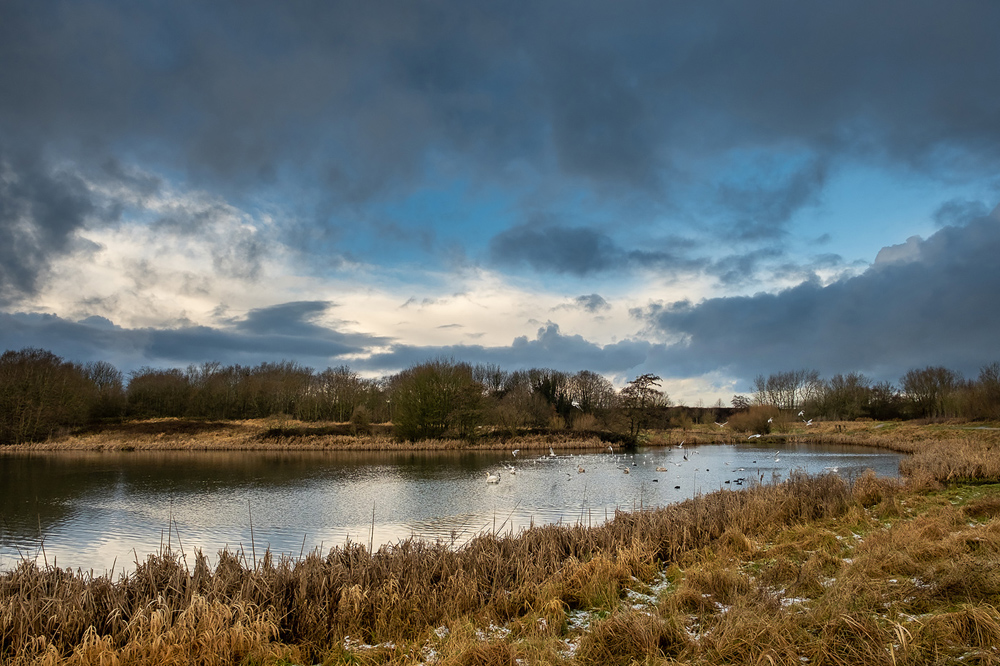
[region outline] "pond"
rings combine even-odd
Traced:
[[[249,562],[266,550],[294,556],[352,541],[377,546],[413,536],[458,545],[484,530],[515,533],[533,524],[599,524],[616,512],[665,505],[713,491],[781,481],[796,469],[812,474],[831,472],[852,478],[871,468],[880,476],[897,476],[901,454],[864,447],[794,444],[773,447],[748,444],[599,452],[438,452],[71,452],[0,455],[0,570],[11,570],[22,558],[101,574],[134,568],[135,562],[168,546],[191,561],[194,549],[201,549],[214,564],[219,549],[243,550]],[[499,476],[499,483],[487,483],[488,474]]]

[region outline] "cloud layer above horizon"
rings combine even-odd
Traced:
[[[993,34],[1000,8],[984,0],[947,8],[931,2],[770,3],[518,3],[493,6],[462,3],[118,3],[95,0],[75,3],[7,2],[0,11],[0,348],[44,347],[75,361],[106,359],[124,368],[289,359],[319,368],[343,364],[377,375],[437,356],[526,368],[592,369],[620,381],[645,371],[660,374],[674,399],[712,401],[745,391],[756,374],[808,366],[827,375],[855,370],[893,381],[910,368],[940,363],[970,375],[1000,358],[999,329],[1000,177],[1000,44]]]

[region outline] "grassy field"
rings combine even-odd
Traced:
[[[1000,664],[1000,492],[997,430],[978,430],[981,424],[859,424],[857,433],[834,426],[831,431],[778,432],[770,437],[864,437],[911,447],[904,482],[863,476],[851,484],[835,476],[794,476],[786,483],[719,492],[659,509],[622,513],[598,528],[545,526],[515,536],[483,535],[460,549],[407,540],[371,553],[358,543],[290,560],[227,552],[213,570],[196,554],[161,553],[136,562],[135,572],[113,579],[26,563],[0,575],[0,661],[16,666],[24,664],[497,664]],[[703,437],[721,435],[706,427]]]

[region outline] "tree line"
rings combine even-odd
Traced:
[[[45,350],[28,348],[0,355],[0,445],[36,441],[70,429],[102,422],[171,417],[237,420],[283,415],[304,421],[351,422],[363,429],[372,423],[391,423],[396,436],[410,440],[439,437],[473,438],[484,432],[516,434],[530,428],[573,428],[589,430],[621,430],[637,434],[654,408],[669,405],[669,398],[658,389],[659,377],[644,374],[638,387],[620,393],[608,379],[587,369],[573,374],[545,368],[509,371],[493,364],[471,364],[449,360],[427,361],[386,377],[366,378],[344,365],[319,371],[288,361],[247,366],[213,362],[189,366],[186,370],[143,367],[126,375],[105,361],[77,365]]]
[[[767,376],[759,375],[754,379],[752,396],[734,395],[733,407],[767,406],[785,410],[806,411],[810,417],[834,420],[854,420],[867,417],[876,420],[962,418],[973,420],[1000,420],[1000,361],[981,367],[976,379],[964,379],[960,373],[941,366],[932,366],[910,370],[900,378],[898,387],[887,381],[877,382],[861,373],[838,374],[824,381],[815,370],[800,370],[779,372]]]
[[[212,362],[189,366],[186,370],[143,367],[126,375],[106,361],[76,364],[43,349],[7,350],[0,358],[0,445],[36,441],[80,427],[123,420],[171,417],[235,420],[285,415],[304,421],[352,422],[361,430],[373,423],[391,423],[395,436],[409,440],[440,437],[473,439],[484,434],[515,435],[533,427],[614,432],[634,442],[644,428],[691,424],[692,409],[672,407],[657,375],[638,376],[619,391],[606,377],[587,370],[571,373],[543,368],[508,371],[495,364],[474,364],[442,359],[421,363],[389,376],[367,379],[343,364],[320,371],[289,361],[248,366]],[[899,387],[854,373],[823,380],[816,371],[797,370],[756,377],[751,396],[733,396],[733,410],[761,404],[787,410],[807,408],[811,417],[837,420],[962,417],[974,419],[1000,419],[1000,362],[984,367],[976,380],[965,380],[958,373],[937,366],[911,371],[901,378]],[[703,421],[730,411],[720,403],[700,416]]]

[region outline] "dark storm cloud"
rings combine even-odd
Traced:
[[[181,326],[174,328],[127,329],[116,325],[102,317],[91,317],[77,322],[53,315],[17,313],[0,313],[0,349],[45,348],[69,360],[80,362],[108,360],[126,371],[144,365],[178,367],[209,361],[229,363],[256,364],[265,361],[294,360],[317,368],[340,362],[345,355],[362,354],[391,342],[386,338],[343,332],[311,323],[313,318],[326,312],[332,304],[322,302],[297,302],[254,310],[231,327]]]
[[[615,267],[623,253],[610,237],[591,229],[560,226],[537,226],[526,224],[505,231],[493,238],[490,244],[491,258],[495,264],[507,266],[525,264],[540,272],[568,273],[578,275],[605,271]]]
[[[0,349],[7,350],[33,347],[47,349],[73,362],[87,362],[101,360],[116,361],[125,358],[141,358],[141,351],[146,343],[146,336],[141,332],[121,329],[105,318],[91,317],[78,322],[47,314],[21,313],[0,313]],[[144,364],[140,359],[135,366]]]
[[[316,318],[324,314],[337,305],[327,301],[299,301],[251,310],[242,321],[236,323],[237,330],[256,335],[266,335],[271,334],[307,337],[316,337],[328,334],[330,330],[311,322]]]
[[[666,270],[673,270],[700,266],[701,262],[681,258],[667,252],[652,250],[627,250],[619,246],[607,235],[590,228],[559,225],[539,225],[530,223],[517,226],[500,233],[490,241],[490,259],[495,265],[509,267],[527,266],[538,272],[550,272],[582,276],[611,271],[621,271],[636,268],[656,268]]]
[[[954,199],[944,203],[933,213],[933,218],[937,224],[943,226],[947,225],[958,226],[962,225],[969,221],[976,220],[987,216],[989,212],[988,208],[982,202],[961,200]]]
[[[1000,5],[976,0],[943,10],[927,0],[829,3],[641,2],[625,5],[591,2],[476,4],[464,3],[231,2],[170,4],[93,2],[67,3],[24,1],[3,2],[0,12],[0,129],[25,147],[56,149],[77,160],[104,160],[124,146],[202,179],[214,176],[235,190],[277,181],[287,169],[314,176],[330,201],[357,202],[394,189],[419,188],[430,156],[447,156],[456,172],[480,182],[503,180],[511,163],[530,164],[544,179],[581,178],[613,197],[670,186],[686,155],[708,156],[737,148],[791,147],[820,161],[845,153],[931,169],[947,152],[955,169],[995,168],[1000,155],[997,82],[1000,78],[1000,41],[994,39]],[[751,201],[762,230],[811,200],[809,178]],[[737,188],[722,197],[737,204],[756,197]]]
[[[560,166],[569,173],[582,174],[597,182],[637,185],[652,185],[660,169],[656,145],[647,139],[653,129],[647,118],[646,90],[629,80],[630,63],[621,63],[621,58],[594,50],[587,43],[573,43],[553,62],[545,63],[552,69],[543,73],[550,82],[552,139]]]
[[[722,285],[735,285],[750,280],[756,276],[762,264],[768,261],[782,256],[782,251],[774,248],[765,248],[760,250],[750,251],[743,254],[735,254],[729,255],[712,263],[706,270],[708,274],[715,276]]]
[[[790,174],[783,174],[775,183],[762,183],[753,178],[739,184],[724,183],[719,187],[718,200],[726,209],[734,211],[732,218],[732,235],[741,240],[756,240],[775,239],[784,235],[784,227],[798,210],[809,204],[815,203],[826,178],[826,166],[815,162],[806,165]]]
[[[249,359],[272,360],[279,358],[293,359],[308,363],[318,359],[335,359],[343,355],[367,351],[364,347],[345,343],[344,336],[329,334],[318,337],[307,337],[280,334],[246,335],[213,328],[199,326],[167,330],[160,329],[148,331],[148,344],[145,350],[149,357],[171,363],[184,363],[196,358],[198,361],[217,360],[225,362],[237,359]]]
[[[585,369],[605,374],[623,374],[643,363],[658,345],[642,340],[626,340],[606,345],[595,344],[579,335],[565,335],[560,332],[559,326],[550,322],[539,328],[534,340],[524,336],[516,337],[509,347],[488,347],[476,345],[461,345],[426,347],[403,345],[393,346],[388,352],[375,354],[368,358],[351,363],[358,368],[381,372],[391,372],[437,358],[451,358],[472,363],[493,363],[509,370],[537,367],[551,368],[568,372],[574,372]]]
[[[299,301],[251,310],[243,320],[234,323],[235,334],[244,336],[249,340],[259,340],[264,345],[283,345],[290,349],[301,348],[313,356],[339,355],[351,353],[362,353],[371,347],[388,343],[389,339],[365,334],[346,333],[314,322],[317,318],[327,313],[335,304],[325,301]],[[348,322],[335,321],[334,326],[341,326]]]
[[[103,209],[93,198],[84,181],[76,173],[55,169],[33,156],[17,158],[0,151],[0,304],[33,293],[40,277],[48,267],[50,260],[71,250],[75,232],[84,226],[92,216],[112,217],[114,213]]]
[[[925,240],[911,239],[903,252],[887,253],[863,274],[824,286],[812,281],[776,294],[710,299],[697,304],[686,302],[654,306],[644,314],[655,328],[685,339],[652,360],[679,374],[698,374],[723,367],[749,383],[755,374],[800,367],[814,368],[825,374],[858,370],[879,378],[896,380],[908,369],[937,363],[973,375],[980,366],[1000,359],[1000,308],[996,308],[996,294],[1000,292],[1000,218],[996,211],[959,227],[947,226]]]

